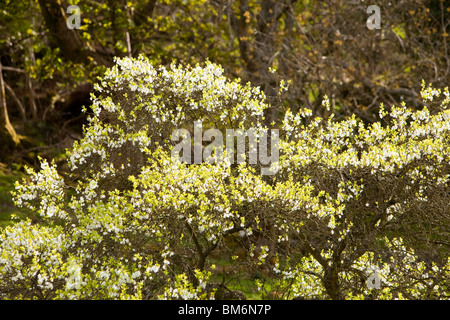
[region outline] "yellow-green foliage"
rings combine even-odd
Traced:
[[[28,219],[7,227],[0,235],[0,297],[7,299],[23,298],[78,299],[208,299],[213,297],[218,285],[212,283],[213,259],[219,257],[235,267],[238,273],[230,276],[249,277],[259,275],[253,284],[267,297],[338,299],[393,299],[449,298],[450,261],[448,257],[450,180],[450,96],[447,88],[442,92],[423,85],[423,101],[439,102],[438,108],[413,111],[403,105],[380,111],[381,121],[367,125],[355,117],[344,120],[314,118],[307,109],[295,114],[287,111],[281,129],[279,169],[274,176],[260,176],[254,167],[244,164],[232,166],[227,163],[188,165],[176,161],[170,157],[170,131],[190,124],[199,119],[216,129],[262,127],[263,113],[267,106],[264,94],[257,88],[226,79],[220,67],[211,63],[191,68],[172,65],[171,69],[153,68],[147,59],[141,57],[137,59],[121,58],[96,86],[99,95],[93,97],[93,114],[83,136],[68,152],[69,164],[78,181],[73,188],[59,175],[54,164],[43,160],[40,172],[30,171],[31,181],[17,183],[14,197],[16,205],[33,211],[42,223],[33,225]],[[379,289],[369,288],[365,282],[377,266],[381,284]],[[229,236],[238,239],[246,253],[240,256],[227,245]]]

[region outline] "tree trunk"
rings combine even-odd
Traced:
[[[2,72],[3,73],[1,61],[0,64],[0,160],[4,160],[8,158],[10,154],[20,143],[19,138],[9,120],[6,102],[5,89]]]
[[[247,80],[256,86],[261,86],[270,102],[272,106],[265,111],[265,120],[264,124],[269,127],[273,121],[277,121],[279,111],[277,106],[271,101],[277,97],[277,93],[273,88],[275,85],[275,79],[269,72],[269,68],[276,57],[279,53],[278,44],[275,43],[276,34],[280,19],[285,16],[294,0],[285,0],[281,1],[269,0],[262,0],[256,19],[254,42],[249,42],[250,26],[250,8],[248,0],[241,0],[239,8],[240,19],[238,19],[230,6],[229,12],[231,20],[231,27],[233,28],[239,42],[239,50],[241,58],[245,66]]]
[[[333,262],[332,266],[331,266],[326,269],[325,270],[324,274],[323,283],[327,293],[333,301],[334,300],[340,300],[341,298],[339,283],[338,271],[336,266]]]

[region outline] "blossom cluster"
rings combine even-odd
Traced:
[[[388,110],[380,109],[381,121],[367,124],[354,116],[344,120],[315,118],[307,108],[295,114],[287,110],[280,131],[278,171],[273,176],[262,176],[255,167],[245,162],[233,165],[228,162],[190,164],[182,163],[171,157],[170,135],[174,129],[189,125],[198,120],[217,128],[262,128],[263,112],[268,107],[261,89],[228,80],[220,67],[209,62],[193,67],[171,66],[154,68],[145,57],[118,59],[96,86],[91,116],[83,138],[67,151],[67,160],[71,170],[64,179],[53,163],[42,160],[40,172],[29,169],[30,178],[17,184],[13,194],[16,205],[33,218],[19,221],[0,231],[0,298],[77,299],[213,299],[218,287],[211,272],[217,257],[236,267],[234,276],[249,277],[261,293],[275,289],[285,298],[439,298],[448,297],[450,260],[445,258],[449,224],[450,118],[448,89],[441,91],[423,87],[423,101],[441,101],[439,110],[412,110],[403,105]],[[379,267],[382,286],[377,292],[364,285],[373,265]],[[434,257],[431,261],[423,252],[424,245]],[[266,282],[257,273],[267,275]]]

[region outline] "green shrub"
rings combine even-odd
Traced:
[[[306,109],[295,115],[287,111],[281,128],[280,153],[276,174],[262,177],[255,167],[244,163],[232,166],[227,161],[192,165],[180,163],[171,157],[170,133],[176,128],[191,126],[196,119],[214,128],[262,128],[263,114],[267,106],[264,95],[258,88],[225,79],[220,67],[208,62],[202,67],[153,68],[146,58],[119,59],[96,86],[97,95],[93,96],[93,112],[83,138],[68,151],[68,161],[76,181],[75,186],[62,178],[54,164],[43,161],[39,173],[29,169],[30,181],[16,184],[15,205],[32,211],[41,222],[21,221],[5,228],[0,235],[0,298],[77,299],[208,299],[231,288],[215,281],[217,258],[231,267],[224,277],[253,279],[254,286],[267,298],[304,298],[335,299],[448,298],[450,269],[449,248],[450,110],[448,89],[441,91],[423,86],[424,102],[439,103],[437,108],[411,111],[403,105],[387,112],[380,110],[381,121],[368,125],[354,117],[340,121],[312,117]],[[376,266],[380,283],[379,289],[366,284]]]

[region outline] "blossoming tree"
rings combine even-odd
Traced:
[[[172,158],[170,135],[175,128],[189,127],[198,120],[213,128],[263,128],[265,96],[257,87],[226,79],[220,66],[207,62],[204,66],[156,68],[144,57],[118,59],[96,86],[91,115],[83,137],[67,151],[68,174],[58,171],[55,164],[42,160],[40,172],[29,169],[30,178],[17,184],[13,194],[16,205],[35,219],[22,218],[0,232],[0,297],[4,299],[207,299],[224,297],[233,287],[215,276],[218,263],[230,265],[226,278],[249,278],[262,297],[339,299],[396,298],[448,298],[450,294],[449,224],[450,174],[450,96],[447,88],[442,91],[423,85],[422,96],[427,107],[413,111],[402,105],[387,111],[380,109],[381,121],[368,125],[355,117],[343,120],[316,118],[306,109],[294,115],[287,109],[280,132],[279,159],[274,176],[261,176],[255,165],[230,165],[227,161],[189,165]],[[369,285],[374,273],[379,281],[376,287]],[[322,107],[330,107],[326,98]]]

